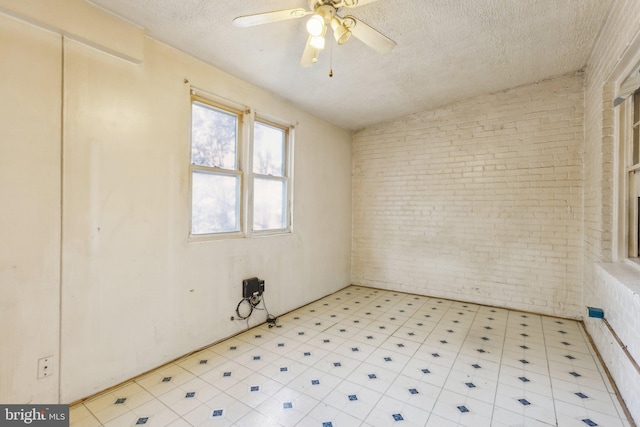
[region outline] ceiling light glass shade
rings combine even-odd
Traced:
[[[336,41],[340,45],[341,45],[347,42],[351,35],[351,31],[342,24],[337,18],[332,18],[331,25],[333,30],[333,34]]]
[[[310,45],[315,48],[319,50],[320,50],[324,49],[325,45],[325,38],[322,36],[313,36],[310,41]]]
[[[309,45],[313,47],[317,50],[323,50],[325,47],[325,38],[327,30],[327,26],[323,26],[321,33],[317,36],[311,36],[309,41]]]
[[[314,37],[319,36],[322,34],[325,25],[324,20],[321,16],[317,14],[313,14],[307,22],[306,27],[309,34]]]

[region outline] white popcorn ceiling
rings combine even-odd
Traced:
[[[344,45],[338,47],[328,33],[328,46],[313,67],[303,68],[298,64],[307,39],[304,18],[244,28],[236,28],[231,22],[237,16],[299,7],[308,8],[306,0],[92,0],[96,4],[145,28],[148,35],[255,85],[270,91],[298,106],[339,126],[354,130],[416,112],[438,108],[466,98],[492,93],[574,72],[584,68],[598,34],[606,19],[612,0],[381,0],[353,9],[339,10],[340,15],[354,15],[396,42],[398,47],[389,55],[383,56],[353,37]],[[333,69],[333,77],[329,77],[330,61]]]

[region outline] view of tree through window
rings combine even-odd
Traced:
[[[248,116],[249,126],[253,126],[253,131],[250,135],[243,123],[246,107],[229,108],[194,95],[192,101],[191,144],[191,235],[211,235],[225,233],[242,233],[249,236],[253,232],[287,232],[291,222],[288,210],[290,206],[288,158],[290,149],[288,140],[290,128],[267,121],[259,117],[252,120],[252,116]],[[243,161],[250,162],[251,169],[242,168]],[[251,158],[243,157],[242,153],[251,153]]]
[[[286,217],[287,185],[285,174],[285,146],[286,130],[256,122],[254,128],[253,162],[254,182],[254,191],[253,230],[270,230],[286,228]]]
[[[199,102],[192,102],[192,142],[191,147],[192,177],[192,234],[204,234],[240,231],[240,177],[238,167],[238,130],[239,119],[238,115],[209,106]]]
[[[237,169],[237,141],[238,119],[237,114],[228,113],[194,101],[192,113],[192,143],[191,160],[193,164],[205,166],[233,169]]]
[[[254,142],[253,171],[258,174],[284,176],[284,140],[285,134],[283,130],[279,128],[275,128],[256,121],[254,128]]]

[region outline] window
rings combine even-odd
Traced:
[[[241,179],[239,149],[242,124],[242,115],[236,111],[224,110],[195,99],[192,103],[191,162],[192,176],[192,215],[191,234],[204,234],[238,232],[241,228],[240,223]]]
[[[254,192],[253,209],[253,231],[278,230],[283,230],[287,228],[288,185],[286,156],[288,141],[288,129],[256,120],[254,124],[253,155],[252,163],[253,171],[253,188]]]
[[[250,236],[254,234],[290,232],[291,178],[291,128],[276,121],[260,118],[256,119],[241,106],[234,108],[222,103],[213,102],[206,98],[192,95],[191,140],[191,236]]]
[[[636,91],[631,98],[631,105],[632,113],[628,114],[627,125],[630,129],[627,137],[626,162],[625,161],[627,177],[628,197],[627,205],[628,207],[628,232],[627,236],[628,246],[627,256],[631,258],[638,258],[639,254],[639,243],[640,239],[639,234],[640,229],[638,212],[640,204],[640,117],[640,91]]]
[[[617,144],[615,149],[616,153],[614,161],[615,178],[614,183],[614,192],[617,201],[614,205],[614,216],[613,251],[612,256],[613,260],[621,260],[626,259],[635,263],[640,263],[640,160],[640,89],[635,88],[627,89],[613,103],[618,109]]]

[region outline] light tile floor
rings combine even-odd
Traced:
[[[340,427],[427,426],[431,427],[480,426],[629,426],[610,384],[579,322],[510,310],[355,286],[351,286],[279,318],[276,328],[262,325],[170,364],[71,408],[71,426],[223,426],[254,427],[261,426]]]

